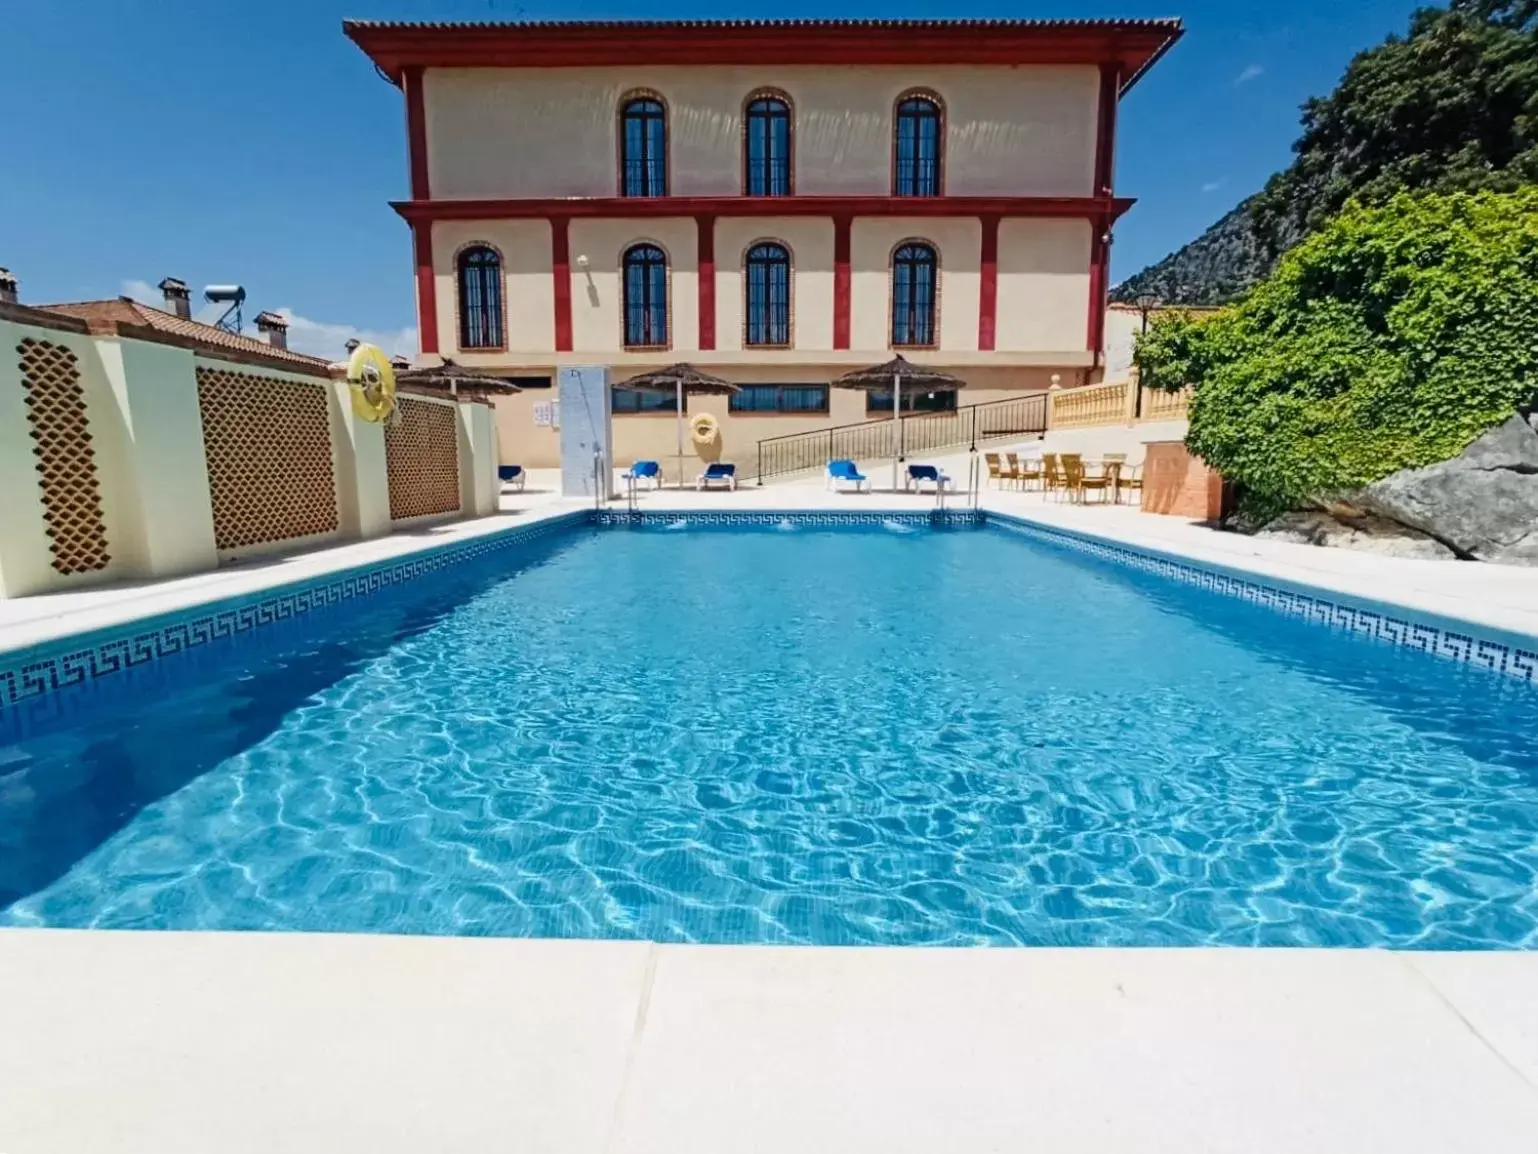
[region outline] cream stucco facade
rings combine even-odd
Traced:
[[[633,63],[420,67],[407,87],[411,130],[419,305],[432,314],[423,354],[546,380],[562,365],[606,364],[616,384],[643,370],[685,360],[738,384],[826,384],[848,370],[902,355],[952,372],[969,382],[960,404],[977,404],[1046,388],[1054,378],[1067,388],[1100,379],[1107,229],[1112,216],[1107,106],[1118,98],[1103,62],[964,65],[647,64],[643,53]],[[720,417],[723,436],[701,455],[749,459],[762,439],[866,420],[864,397],[834,389],[825,412],[732,413],[725,398],[694,398],[690,408]],[[749,199],[745,182],[748,101],[769,92],[787,109],[790,194]],[[747,250],[769,240],[789,253],[789,340],[779,345],[748,344]],[[625,252],[645,242],[666,254],[666,345],[633,346],[626,341]],[[932,344],[894,342],[894,251],[916,241],[934,252]],[[898,102],[920,94],[938,109],[938,181],[921,196],[897,196]],[[533,420],[551,394],[534,388],[495,403],[500,457],[534,467],[557,464],[558,434]],[[634,97],[662,107],[664,194],[627,198],[623,109]],[[460,253],[480,245],[496,253],[501,333],[492,345],[474,324],[462,331]],[[666,414],[619,414],[615,418],[616,461],[673,455],[676,432]]]
[[[1086,196],[1092,193],[1098,72],[1092,65],[996,67],[924,66],[808,67],[446,68],[426,70],[424,89],[428,170],[434,197],[461,199],[613,196],[617,191],[617,109],[627,93],[653,91],[668,105],[670,135],[670,193],[677,196],[733,196],[742,192],[742,107],[749,96],[768,86],[785,93],[794,108],[795,192],[799,195],[888,195],[890,188],[894,102],[907,91],[926,90],[942,98],[947,121],[946,194],[956,196]]]

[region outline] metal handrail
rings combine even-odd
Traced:
[[[820,467],[835,459],[905,459],[913,454],[966,444],[975,449],[977,441],[1045,435],[1047,394],[1035,393],[960,407],[948,412],[903,414],[899,420],[876,419],[761,439],[757,444],[757,480]]]

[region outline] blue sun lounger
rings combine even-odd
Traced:
[[[661,489],[661,475],[659,462],[652,460],[641,460],[634,462],[629,472],[622,474],[622,480],[637,482],[637,486],[642,481],[650,481],[653,489]]]
[[[856,492],[860,492],[862,484],[868,491],[870,483],[867,477],[860,473],[853,460],[842,459],[830,461],[827,467],[826,489],[837,490],[842,486],[853,485]]]
[[[948,475],[941,472],[936,466],[921,464],[910,464],[907,468],[907,487],[922,491],[923,484],[927,482],[934,485],[937,490],[942,487],[952,487],[952,482]]]
[[[708,465],[705,472],[701,474],[697,480],[697,489],[702,490],[710,488],[716,485],[721,485],[732,490],[736,490],[736,467],[735,463],[717,462]]]

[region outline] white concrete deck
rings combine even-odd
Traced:
[[[1218,531],[1183,519],[1142,514],[1135,506],[1072,505],[1031,493],[989,488],[982,492],[983,507],[1255,574],[1378,601],[1538,639],[1538,569],[1451,561],[1413,560],[1252,538]],[[369,541],[311,549],[164,582],[112,585],[75,593],[0,600],[0,652],[232,596],[246,594],[475,536],[587,506],[585,501],[560,499],[556,470],[531,470],[527,492],[504,492],[499,516],[428,526]],[[759,486],[749,480],[736,491],[641,490],[637,507],[657,511],[701,509],[804,509],[929,510],[936,504],[932,492],[920,495],[890,491],[890,462],[861,463],[876,488],[872,493],[828,492],[821,476],[804,475]],[[927,457],[964,484],[967,468],[965,455]]]
[[[1538,954],[1431,954],[1306,950],[985,950],[681,947],[635,943],[407,938],[356,935],[136,933],[0,930],[0,1150],[22,1154],[470,1151],[684,1154],[1006,1151],[1280,1154],[1530,1153],[1538,1131]]]

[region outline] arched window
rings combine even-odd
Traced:
[[[787,346],[790,342],[791,263],[788,248],[776,242],[763,242],[750,247],[746,257],[746,320],[745,341],[748,346]]]
[[[786,196],[791,194],[791,110],[788,101],[781,97],[767,94],[753,97],[745,106],[745,136],[744,140],[745,194],[751,196]]]
[[[666,110],[661,100],[650,96],[639,96],[625,102],[621,111],[621,193],[627,197],[654,197],[667,195],[667,139]]]
[[[933,346],[936,342],[936,322],[937,255],[933,247],[925,242],[904,242],[894,251],[892,279],[892,321],[891,342],[893,346]]]
[[[473,245],[462,250],[457,257],[457,278],[459,309],[459,348],[464,349],[496,349],[504,346],[501,260],[497,252],[487,245]]]
[[[903,97],[897,102],[894,132],[894,168],[893,191],[896,196],[939,196],[941,192],[942,146],[943,116],[938,102],[927,96],[914,94]]]
[[[657,245],[642,243],[631,246],[625,253],[623,260],[624,342],[627,347],[665,347],[668,343],[667,256]]]

